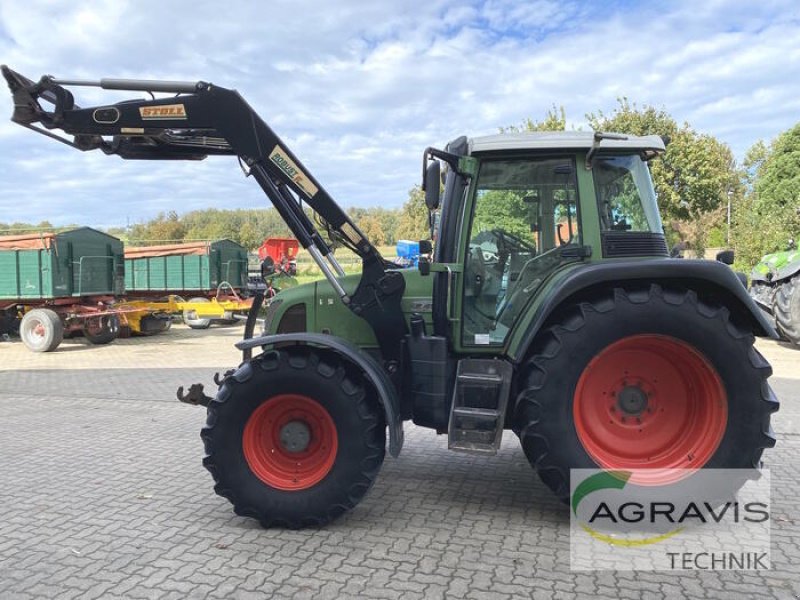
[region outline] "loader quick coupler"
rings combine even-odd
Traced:
[[[177,391],[177,397],[179,401],[190,405],[207,407],[213,398],[210,397],[204,394],[204,386],[200,383],[190,384],[188,393],[184,394],[184,387],[180,386]]]
[[[221,387],[225,380],[231,375],[235,372],[235,369],[230,369],[225,371],[221,377],[220,376],[219,372],[215,373],[213,377],[214,383],[219,387]]]

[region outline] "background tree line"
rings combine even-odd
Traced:
[[[666,111],[649,105],[639,106],[621,97],[613,111],[585,114],[589,129],[641,135],[659,135],[668,140],[665,154],[649,163],[668,242],[672,245],[681,242],[696,255],[702,255],[706,247],[734,247],[739,267],[749,270],[763,254],[785,248],[789,239],[800,237],[800,122],[770,142],[758,141],[747,153],[741,165],[737,164],[729,146],[711,135],[698,132],[688,123],[679,123]],[[173,211],[161,213],[153,219],[125,228],[111,228],[107,232],[134,243],[153,243],[205,239],[229,238],[251,249],[258,247],[265,238],[291,235],[274,208],[221,210],[217,209],[196,210],[180,215]],[[376,245],[394,245],[398,239],[422,239],[429,236],[427,209],[419,186],[414,186],[402,208],[369,207],[348,209],[351,218]],[[553,106],[541,120],[526,119],[520,125],[505,127],[500,131],[555,131],[568,129],[565,108]],[[53,228],[47,221],[35,225],[0,222],[0,234]]]

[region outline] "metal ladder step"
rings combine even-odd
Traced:
[[[502,382],[502,377],[494,374],[478,374],[462,373],[457,376],[457,380],[468,382],[497,384]]]
[[[466,407],[453,407],[453,415],[460,417],[471,417],[481,419],[497,419],[500,415],[499,411],[493,409]]]
[[[453,450],[481,454],[495,454],[501,441],[510,386],[513,370],[510,363],[494,359],[463,359],[459,361],[452,401],[448,431],[448,447]]]

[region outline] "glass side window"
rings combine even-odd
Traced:
[[[601,224],[603,231],[626,231],[662,233],[663,229],[657,207],[655,194],[647,165],[638,155],[601,156],[595,160],[593,167],[596,194],[599,206]]]
[[[487,345],[503,343],[511,327],[545,278],[565,260],[561,252],[566,246],[581,245],[577,206],[576,175],[572,158],[525,159],[483,161],[481,165],[474,194],[474,208],[465,259],[462,342],[466,345]]]

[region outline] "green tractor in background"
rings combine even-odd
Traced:
[[[766,255],[754,268],[751,274],[750,295],[760,307],[771,315],[778,331],[782,337],[796,346],[800,346],[800,253],[794,240],[790,240],[788,249]]]

